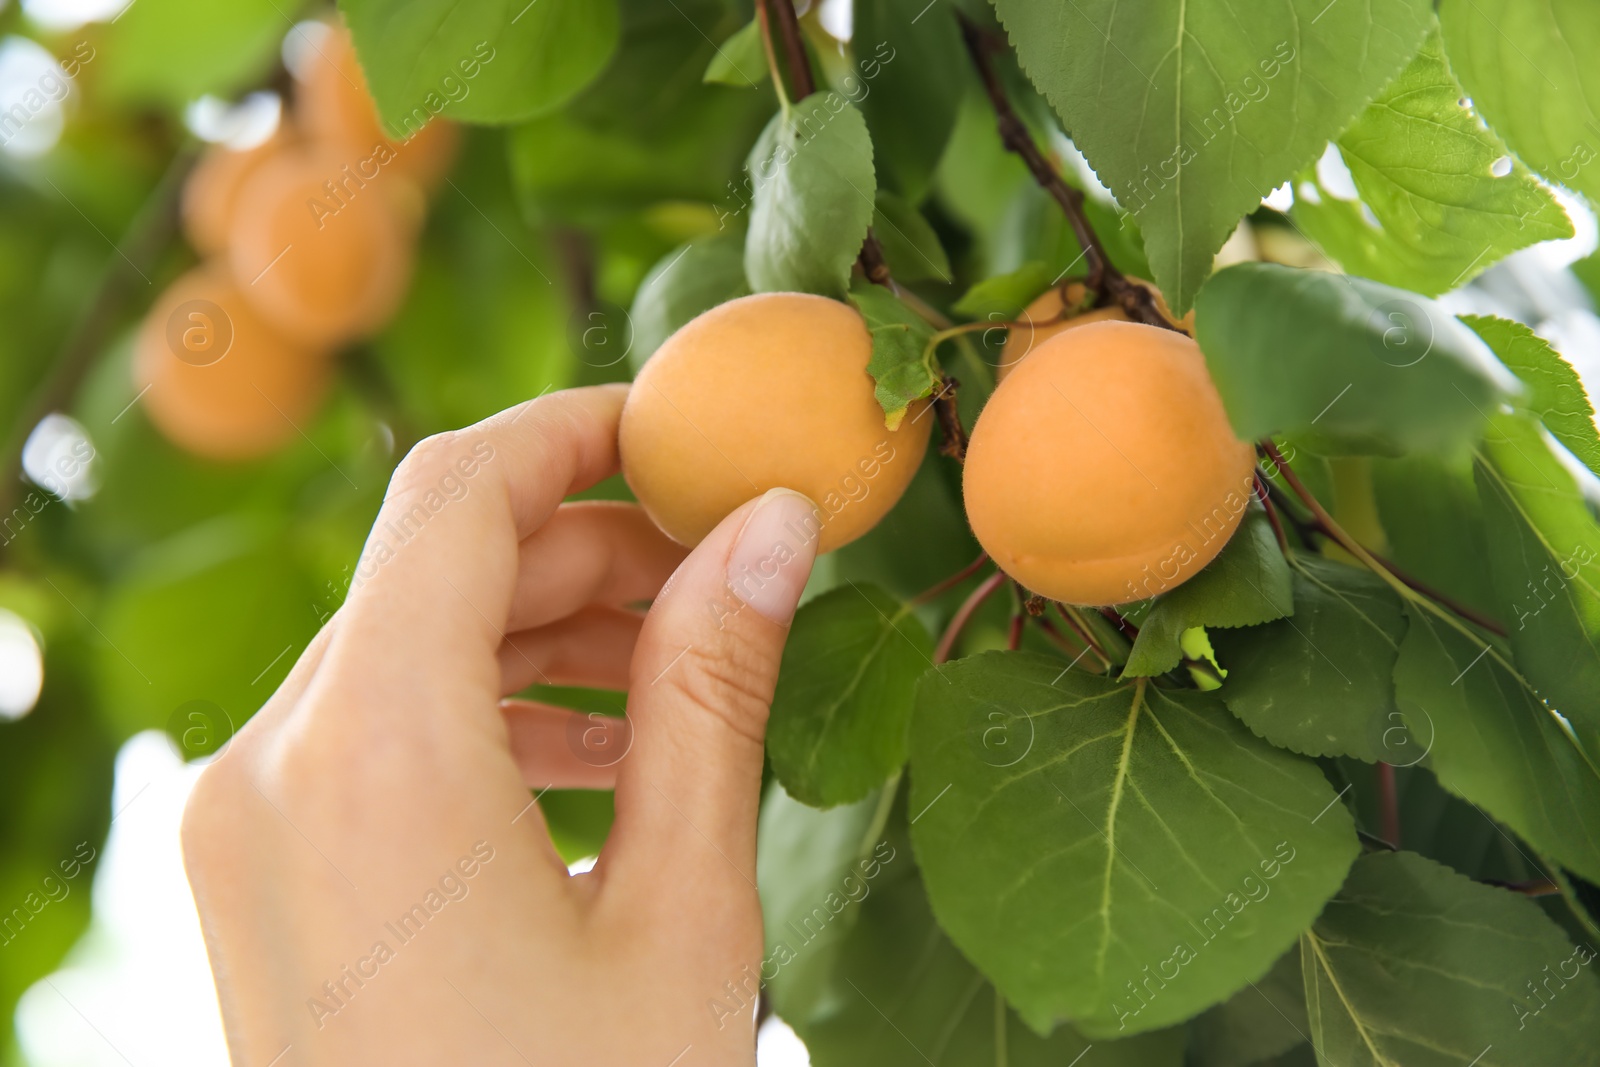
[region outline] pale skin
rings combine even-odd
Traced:
[[[815,539],[793,534],[813,522],[810,502],[781,489],[743,506],[690,553],[670,542],[632,505],[561,502],[617,470],[616,433],[624,386],[560,392],[419,445],[396,470],[349,596],[272,697],[201,777],[183,819],[184,858],[198,903],[235,1067],[444,1063],[679,1067],[754,1064],[754,998],[728,996],[761,967],[762,924],[755,884],[756,830],[765,724],[789,623],[812,563]],[[552,845],[532,792],[549,787],[616,787],[616,823],[593,871],[571,877]],[[503,699],[536,682],[627,689],[631,742],[567,711]]]

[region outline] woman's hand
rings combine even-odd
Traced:
[[[279,690],[200,779],[184,818],[183,839],[236,1067],[324,1064],[620,1065],[650,1067],[753,1063],[754,981],[764,946],[755,877],[755,835],[766,718],[788,625],[814,558],[816,523],[809,500],[778,490],[737,510],[686,558],[634,506],[560,501],[617,471],[616,430],[625,387],[599,387],[552,395],[418,445],[396,471],[345,604],[307,649]],[[616,785],[616,824],[593,872],[571,877],[553,848],[530,789]],[[535,682],[629,689],[628,718],[612,727],[565,710],[501,699]],[[644,616],[626,605],[655,599]]]

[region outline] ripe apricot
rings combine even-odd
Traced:
[[[329,374],[329,360],[281,336],[244,300],[237,285],[223,272],[201,267],[178,280],[151,309],[138,335],[133,364],[134,384],[148,417],[170,441],[194,453],[215,459],[244,459],[266,454],[296,437],[324,393]]]
[[[847,305],[824,297],[795,293],[764,293],[736,299],[704,313],[670,336],[639,372],[621,416],[620,447],[624,475],[637,498],[659,527],[677,542],[693,546],[742,503],[779,486],[801,492],[817,504],[821,552],[835,549],[869,531],[899,499],[922,461],[931,429],[925,402],[912,406],[896,430],[888,430],[867,369],[873,342],[861,316]]]
[[[228,250],[230,266],[243,294],[281,333],[314,347],[333,347],[374,331],[395,314],[409,284],[413,255],[411,229],[377,180],[369,180],[338,158],[294,151],[267,163],[244,185]]]
[[[1234,434],[1197,344],[1179,333],[1129,322],[1101,322],[1059,334],[1037,347],[995,391],[973,428],[964,471],[964,506],[977,539],[1004,570],[1034,592],[1073,604],[1108,605],[1140,600],[1176,587],[1211,561],[1234,532],[1250,501],[1254,451]]]
[[[295,107],[298,126],[332,153],[353,156],[348,162],[369,159],[382,148],[391,153],[393,161],[386,165],[430,191],[442,181],[453,162],[460,143],[459,131],[447,121],[427,121],[403,141],[393,141],[385,132],[348,30],[342,26],[331,26],[326,36],[315,44],[300,75]]]
[[[1053,287],[1040,295],[1018,316],[1018,321],[1029,325],[1012,328],[1002,349],[996,376],[997,381],[1004,380],[1013,367],[1047,339],[1067,330],[1103,321],[1130,321],[1125,311],[1117,305],[1095,308],[1067,318],[1060,318],[1063,306],[1084,307],[1087,292],[1085,286],[1077,282],[1067,284],[1067,300],[1064,306],[1061,287]],[[1194,332],[1194,313],[1192,309],[1182,320],[1175,319],[1162,294],[1154,285],[1141,279],[1129,277],[1135,282],[1150,290],[1160,314],[1192,336]]]
[[[183,191],[181,211],[185,235],[194,249],[203,255],[220,254],[227,246],[240,191],[249,178],[264,164],[282,152],[291,139],[289,134],[281,129],[264,143],[251,149],[236,151],[221,145],[214,145],[207,150],[190,174]]]
[[[1067,300],[1063,301],[1062,288],[1051,287],[1030,303],[1016,320],[1026,325],[1012,327],[1002,348],[996,376],[998,381],[1005,379],[1013,367],[1035,348],[1050,338],[1068,330],[1101,321],[1128,321],[1126,313],[1119,307],[1113,306],[1092,309],[1070,317],[1062,318],[1063,307],[1082,308],[1088,291],[1082,283],[1072,282],[1067,287]]]

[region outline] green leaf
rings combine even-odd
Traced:
[[[1489,573],[1483,562],[1489,557],[1483,511],[1473,479],[1471,456],[1446,461],[1435,457],[1418,455],[1388,459],[1374,459],[1371,464],[1372,485],[1382,529],[1388,542],[1390,559],[1412,576],[1471,607],[1492,614],[1497,610]]]
[[[1100,1067],[1178,1067],[1183,1061],[1183,1031],[1176,1029],[1111,1041],[1090,1039],[1067,1024],[1058,1026],[1047,1038],[1034,1034],[942,933],[930,912],[923,886],[906,860],[899,868],[890,868],[860,907],[860,918],[845,933],[831,972],[827,1011],[800,1018],[784,1016],[805,1042],[813,1067],[963,1067],[1001,1062],[1011,1067],[1064,1067],[1082,1058]]]
[[[1307,1024],[1299,945],[1280,958],[1263,978],[1191,1021],[1189,1055],[1191,1067],[1236,1067],[1276,1057],[1306,1042]]]
[[[1358,847],[1349,816],[1316,766],[1253,737],[1215,698],[1194,691],[1157,689],[1144,678],[1125,683],[1064,669],[1061,658],[1023,653],[984,653],[928,672],[919,683],[911,746],[913,838],[935,914],[952,939],[1039,1033],[1064,1017],[1090,1037],[1138,1033],[1185,1020],[1262,976],[1337,889]]]
[[[619,41],[620,19],[616,0],[544,0],[532,5],[519,0],[484,0],[465,6],[454,0],[340,0],[373,96],[391,135],[413,133],[430,115],[442,113],[454,121],[504,124],[525,120],[562,104],[603,70]]]
[[[1184,631],[1193,627],[1251,627],[1292,614],[1294,606],[1290,572],[1264,511],[1254,507],[1218,556],[1202,571],[1167,594],[1160,595],[1141,625],[1123,673],[1126,677],[1159,675],[1176,668],[1182,658],[1180,639]]]
[[[164,726],[179,707],[194,701],[207,701],[219,723],[237,730],[267,700],[318,628],[313,610],[318,590],[287,550],[281,530],[253,518],[223,517],[200,525],[150,548],[120,575],[97,616],[97,629],[104,638],[97,655],[97,679],[118,736]]]
[[[1592,471],[1600,476],[1600,431],[1596,427],[1594,411],[1585,389],[1574,368],[1541,337],[1523,324],[1491,316],[1463,316],[1462,320],[1485,340],[1504,364],[1522,381],[1527,390],[1524,405],[1557,439]]]
[[[1600,86],[1587,48],[1577,46],[1600,38],[1600,10],[1586,0],[1547,0],[1541,3],[1522,3],[1515,0],[1443,0],[1438,10],[1451,65],[1477,111],[1527,164],[1551,180],[1594,198],[1600,198],[1600,133]]]
[[[1569,720],[1594,757],[1600,760],[1600,527],[1581,487],[1552,451],[1549,439],[1531,418],[1507,415],[1494,418],[1474,470],[1487,521],[1490,570],[1499,596],[1496,613],[1508,628],[1517,664],[1536,689]],[[1588,469],[1578,468],[1592,484]]]
[[[935,280],[947,283],[952,280],[950,263],[933,228],[918,210],[893,194],[881,191],[877,194],[873,227],[893,276],[900,282]]]
[[[774,116],[752,149],[747,166],[754,189],[745,256],[746,273],[755,292],[799,291],[839,297],[847,289],[851,266],[858,255],[873,216],[875,190],[872,147],[862,115],[837,92],[819,92]]]
[[[1347,450],[1392,453],[1408,451],[1459,452],[1476,440],[1490,411],[1519,386],[1476,334],[1421,296],[1362,279],[1261,263],[1246,263],[1219,272],[1200,293],[1197,337],[1237,434],[1249,441],[1277,432],[1316,438]]]
[[[1600,776],[1570,734],[1495,646],[1465,635],[1425,610],[1408,607],[1410,624],[1395,668],[1396,699],[1413,743],[1427,754],[1427,765],[1446,789],[1475,805],[1516,832],[1535,849],[1591,881],[1600,880]]]
[[[1417,51],[1432,18],[1427,0],[1397,0],[1377,6],[1329,4],[1324,0],[1290,0],[1245,12],[1226,0],[1164,0],[1143,6],[1136,19],[1120,9],[1118,1],[997,0],[996,7],[1026,71],[1062,118],[1073,139],[1123,206],[1138,217],[1156,282],[1179,315],[1187,311],[1212,265],[1213,255],[1259,199],[1312,162]]]
[[[944,9],[927,10],[926,0],[858,0],[853,9],[852,44],[861,59],[859,101],[878,156],[878,180],[914,204],[922,199],[952,131],[970,67],[955,19]]]
[[[634,342],[629,354],[630,362],[637,372],[662,343],[685,324],[711,308],[749,293],[744,271],[742,234],[726,233],[679,247],[657,263],[641,282],[630,311]]]
[[[800,1020],[828,1009],[833,961],[843,933],[860,918],[859,902],[874,889],[885,866],[909,867],[912,859],[903,837],[892,838],[885,833],[885,796],[877,791],[858,802],[821,811],[792,798],[778,784],[767,790],[759,822],[757,879],[764,917],[765,953],[760,976],[777,1011],[787,1020]]]
[[[767,750],[776,776],[791,796],[817,808],[858,801],[898,771],[905,762],[915,680],[932,662],[933,641],[908,607],[876,586],[851,583],[810,600],[796,615],[785,649],[767,732]]]
[[[742,88],[756,86],[766,81],[769,76],[759,22],[752,20],[717,47],[716,54],[705,69],[703,82]]]
[[[1012,272],[988,278],[973,285],[952,307],[955,312],[973,320],[987,319],[1005,321],[1014,320],[1027,305],[1051,286],[1055,273],[1042,261],[1030,260]]]
[[[1292,215],[1309,236],[1348,271],[1432,296],[1455,289],[1509,253],[1537,242],[1573,236],[1572,226],[1561,207],[1525,166],[1510,161],[1505,144],[1476,117],[1453,75],[1436,31],[1409,65],[1336,142],[1360,196],[1360,201],[1340,200],[1318,182],[1318,198],[1297,195]]]
[[[181,107],[207,92],[227,96],[256,84],[272,65],[282,38],[305,3],[276,0],[233,0],[221,4],[205,0],[140,0],[125,9],[95,42],[100,59],[90,60],[109,95]],[[182,55],[182,62],[173,62],[174,55]]]
[[[868,370],[875,382],[875,396],[886,413],[886,426],[892,430],[898,427],[911,403],[931,395],[942,386],[938,367],[925,353],[934,332],[932,326],[885,287],[858,278],[851,290],[851,301],[864,317],[873,340],[873,348]]]
[[[1408,762],[1401,754],[1405,739],[1398,713],[1394,702],[1392,671],[1406,627],[1399,598],[1383,581],[1367,571],[1300,552],[1293,565],[1293,616],[1250,629],[1209,633],[1227,677],[1219,694],[1232,712],[1258,735],[1275,745],[1313,756],[1347,755],[1366,761]]]
[[[1302,941],[1302,959],[1312,1043],[1323,1067],[1398,1067],[1424,1064],[1442,1067],[1577,1067],[1595,1064],[1593,1035],[1600,1024],[1600,984],[1583,969],[1593,957],[1592,949],[1575,948],[1535,903],[1508,891],[1479,884],[1411,852],[1368,854],[1356,862],[1344,887]]]

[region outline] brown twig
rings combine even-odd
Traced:
[[[964,462],[968,445],[968,436],[961,422],[956,401],[956,391],[960,383],[952,376],[944,375],[940,389],[931,402],[941,427],[942,441],[940,452],[960,462]]]
[[[996,117],[1003,147],[1020,157],[1038,184],[1059,204],[1082,250],[1087,269],[1085,284],[1102,304],[1111,303],[1122,307],[1133,321],[1184,333],[1161,313],[1150,289],[1127,278],[1112,264],[1083,209],[1085,197],[1083,192],[1069,185],[1042,152],[1011,103],[991,57],[1006,46],[958,10],[956,14],[969,53],[977,69]]]
[[[183,185],[199,153],[195,147],[180,149],[119,242],[75,327],[54,361],[54,371],[40,384],[28,405],[19,414],[0,456],[0,514],[10,513],[21,484],[20,463],[24,443],[36,425],[49,413],[69,408],[79,386],[119,326],[127,306],[141,285],[150,284],[145,274],[168,247],[177,230],[179,199]]]
[[[958,638],[977,610],[1008,578],[1002,571],[996,571],[973,591],[957,610],[938,642],[933,659],[935,665],[942,664],[948,660]]]
[[[1281,554],[1288,555],[1290,551],[1285,532],[1276,508],[1271,499],[1270,492],[1258,470],[1254,476],[1254,485],[1257,497],[1262,504],[1279,546]]]
[[[783,45],[796,102],[805,99],[815,91],[815,84],[792,0],[757,0],[757,8],[764,24],[776,22]]]
[[[1554,881],[1547,879],[1534,879],[1529,881],[1517,882],[1486,881],[1485,884],[1508,890],[1529,897],[1541,897],[1561,894],[1561,889]]]

